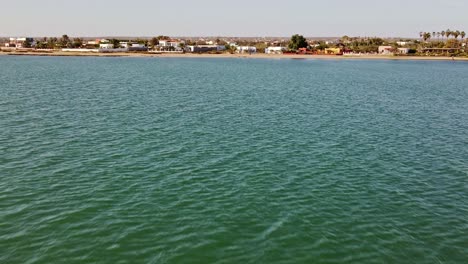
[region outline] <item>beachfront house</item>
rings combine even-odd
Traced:
[[[132,48],[144,48],[146,47],[145,44],[139,43],[133,43],[129,46]]]
[[[268,54],[282,54],[287,50],[285,49],[287,48],[283,47],[270,46],[265,49],[265,53]]]
[[[170,39],[168,40],[160,40],[158,46],[154,49],[161,51],[182,51],[182,46],[186,43],[183,41],[171,39]]]
[[[114,44],[110,43],[101,43],[100,45],[99,43],[99,48],[102,49],[114,49]]]
[[[123,41],[119,42],[119,46],[123,48],[129,48],[130,45],[131,47],[131,43],[127,42],[121,42]]]
[[[138,43],[131,43],[127,44],[127,49],[130,51],[148,51],[148,47],[144,44]]]
[[[236,50],[236,53],[244,53],[253,54],[257,52],[257,48],[253,46],[238,46]]]
[[[339,55],[343,54],[343,50],[340,48],[326,48],[324,51],[325,54],[330,55]]]
[[[398,54],[405,55],[409,54],[410,49],[408,48],[398,48]]]
[[[122,49],[126,49],[129,51],[146,51],[149,49],[144,45],[146,44],[135,43],[123,41],[121,41],[120,43],[119,41],[119,46],[118,48]],[[116,48],[115,46],[114,48]]]
[[[35,43],[33,38],[27,37],[23,37],[19,38],[11,38],[9,39],[9,43],[6,43],[5,47],[11,47],[22,48],[24,47],[26,42],[30,42],[28,43],[32,46],[35,46],[36,43]]]
[[[170,39],[171,40],[160,40],[158,46],[163,47],[172,47],[177,48],[181,46],[181,45],[185,43],[182,41]]]
[[[195,45],[197,46],[190,45],[192,46],[187,46],[186,50],[189,52],[197,53],[212,52],[220,52],[225,50],[225,46],[219,45]]]
[[[378,51],[379,54],[384,55],[393,55],[393,47],[391,46],[379,46]]]

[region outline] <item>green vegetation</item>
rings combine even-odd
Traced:
[[[265,49],[268,47],[267,43],[263,42],[259,42],[261,43],[257,43],[253,46],[255,46],[258,53],[265,53]]]
[[[387,46],[391,47],[390,51],[397,55],[401,55],[438,56],[468,56],[468,41],[465,39],[466,35],[465,31],[453,31],[449,29],[439,32],[420,32],[419,36],[422,40],[410,39],[394,39],[368,38],[344,36],[337,41],[323,42],[325,41],[311,41],[309,47],[310,53],[317,54],[328,54],[327,49],[340,49],[342,52],[372,54],[378,53],[379,46]],[[294,51],[294,46],[290,44],[289,48]],[[401,49],[404,54],[399,54]],[[295,34],[292,39],[296,37]]]
[[[418,55],[431,56],[468,56],[467,44],[465,31],[447,29],[439,32],[433,32],[433,34],[429,34],[429,32],[420,32],[419,36],[422,38],[423,42],[418,43]]]
[[[234,54],[236,50],[236,47],[234,46],[232,46],[228,44],[225,45],[226,52],[231,53],[229,54]]]
[[[235,53],[236,47],[229,44],[235,42],[239,46],[251,46],[256,47],[258,53],[263,53],[267,47],[273,46],[278,47],[287,47],[290,53],[294,52],[304,54],[329,54],[340,55],[349,53],[353,54],[378,54],[380,46],[386,46],[381,52],[387,54],[395,54],[399,56],[409,55],[426,56],[468,56],[468,44],[465,31],[445,29],[447,30],[427,32],[419,32],[419,38],[405,39],[369,37],[354,37],[346,35],[338,39],[307,40],[304,36],[297,34],[294,35],[288,40],[281,38],[277,39],[265,38],[221,38],[201,39],[193,38],[184,40],[186,44],[179,45],[181,49],[189,45],[198,45],[215,42],[219,45],[224,45],[226,49],[224,52],[229,53]],[[53,37],[38,38],[33,41],[29,39],[21,46],[43,49],[80,48],[99,48],[99,41],[86,41],[81,38],[70,38],[66,33],[59,38]],[[109,43],[113,44],[115,48],[119,48],[122,41],[142,44],[151,49],[158,49],[170,51],[180,50],[179,47],[159,47],[160,40],[171,40],[169,36],[161,35],[150,39],[129,39],[125,40],[119,39],[102,40],[102,43]],[[12,42],[10,46],[18,45],[18,43]]]
[[[291,50],[296,51],[301,48],[305,48],[308,47],[308,44],[306,39],[301,35],[300,35],[297,34],[292,36],[290,41],[288,45],[288,48]]]
[[[83,40],[80,38],[74,38],[72,44],[72,48],[81,48],[83,44]]]
[[[59,44],[61,48],[71,48],[72,46],[72,44],[70,39],[67,34],[63,35],[61,39],[60,38],[60,42]]]
[[[26,48],[31,48],[32,43],[31,43],[29,39],[25,39],[27,40],[23,43],[23,47]]]
[[[426,41],[431,38],[431,33],[427,32],[420,32],[420,37],[425,41]]]
[[[419,35],[424,41],[427,41],[431,39],[436,39],[437,37],[440,41],[440,37],[445,38],[448,40],[451,36],[452,37],[457,40],[459,36],[463,42],[464,38],[465,40],[466,34],[464,31],[457,30],[453,31],[449,29],[445,30],[443,30],[439,32],[432,32],[432,34],[429,32],[420,32]]]
[[[111,39],[110,42],[110,44],[113,44],[114,48],[116,48],[120,47],[120,40],[116,39]]]
[[[159,44],[159,39],[157,37],[153,37],[149,42],[150,49],[151,47],[152,49]]]

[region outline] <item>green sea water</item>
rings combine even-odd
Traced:
[[[31,57],[0,56],[0,263],[369,263],[468,263],[468,62],[399,61],[226,59]]]

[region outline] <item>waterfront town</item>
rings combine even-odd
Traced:
[[[394,56],[407,57],[411,56],[428,57],[457,57],[464,58],[468,57],[467,39],[464,31],[453,31],[448,29],[440,32],[420,32],[418,38],[390,38],[368,37],[353,37],[345,36],[338,38],[306,38],[301,35],[294,35],[289,38],[246,38],[224,37],[176,37],[162,36],[147,38],[129,38],[125,37],[119,38],[92,38],[70,37],[66,35],[59,37],[20,37],[0,38],[1,53],[11,54],[32,53],[44,54],[59,53],[63,54],[67,53],[76,54],[111,53],[172,54],[243,54],[252,55],[260,53],[274,55],[318,55],[341,56]]]

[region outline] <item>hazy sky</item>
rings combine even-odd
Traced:
[[[2,0],[0,11],[0,36],[59,36],[65,34],[72,36],[153,36],[157,35],[188,36],[288,36],[296,32],[308,36],[340,36],[344,35],[357,36],[386,36],[417,37],[420,31],[438,31],[447,29],[468,31],[468,0],[392,0],[388,1],[368,0],[338,0],[332,1],[298,0],[294,1],[264,0],[176,0],[113,0],[109,1],[93,0],[70,1],[66,0]]]

